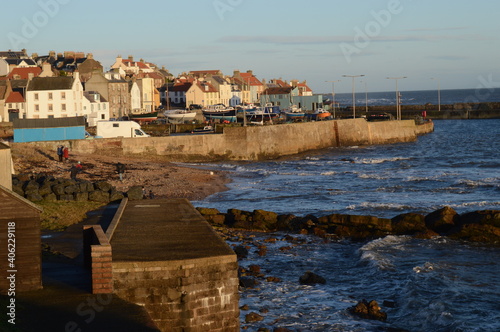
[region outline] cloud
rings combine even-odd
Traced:
[[[321,45],[341,43],[354,43],[356,36],[354,33],[353,35],[331,36],[247,36],[235,35],[222,37],[216,40],[216,42],[223,43],[246,43],[263,44],[286,45]],[[369,37],[370,41],[375,42],[432,42],[452,40],[457,40],[461,41],[468,40],[485,40],[485,36],[475,35],[431,35],[409,35],[377,36]]]
[[[452,61],[456,61],[467,60],[471,58],[469,57],[461,56],[449,55],[444,55],[440,56],[429,56],[426,58],[438,60]]]

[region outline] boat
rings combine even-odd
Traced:
[[[289,110],[285,110],[284,113],[286,117],[287,120],[295,121],[299,121],[303,120],[305,116],[305,112],[303,112],[301,108],[299,108],[295,105],[293,105]]]
[[[278,117],[278,113],[274,113],[269,111],[271,109],[266,108],[258,107],[252,110],[244,112],[248,121],[252,122],[258,122],[271,121],[277,118]]]
[[[318,109],[312,113],[307,114],[308,118],[309,118],[312,120],[323,120],[330,117],[331,115],[331,113],[322,108],[320,108]]]
[[[177,110],[168,110],[163,113],[164,115],[170,123],[181,123],[191,121],[195,118],[197,113],[194,111],[179,109]]]
[[[208,125],[201,128],[197,128],[193,129],[191,133],[196,134],[207,133],[211,133],[215,132],[214,128],[212,126]]]
[[[203,116],[209,121],[214,120],[218,120],[232,122],[236,122],[236,109],[232,107],[227,107],[223,104],[215,104],[217,105],[212,105],[202,110]]]
[[[158,112],[156,111],[154,112],[145,113],[137,114],[132,114],[132,113],[128,115],[128,118],[131,120],[139,122],[149,122],[157,120],[158,116]]]

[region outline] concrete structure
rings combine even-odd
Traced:
[[[27,200],[1,185],[0,186],[0,259],[2,263],[2,269],[0,269],[0,294],[7,295],[11,298],[15,298],[17,293],[42,289],[41,266],[41,239],[40,216],[42,209]]]
[[[84,231],[84,254],[86,265],[92,269],[92,289],[94,294],[112,293],[127,301],[144,307],[160,331],[239,331],[238,283],[238,267],[236,255],[224,241],[217,235],[206,221],[186,199],[128,201],[125,197],[105,233],[100,226],[87,226]]]
[[[130,138],[116,139],[83,140],[71,142],[73,151],[83,153],[121,154],[125,155],[142,154],[163,156],[166,160],[175,161],[196,162],[220,160],[260,160],[273,159],[283,156],[296,154],[318,149],[333,147],[384,144],[415,141],[418,135],[433,131],[434,126],[432,122],[417,126],[414,120],[371,122],[361,119],[352,119],[263,126],[235,127],[225,127],[223,134],[168,136],[170,137],[151,137],[139,139]],[[56,149],[57,142],[37,144],[46,145],[51,149]]]
[[[81,115],[80,117],[60,118],[38,119],[17,119],[13,121],[14,131],[14,142],[19,143],[28,142],[72,140],[85,139],[85,118]]]

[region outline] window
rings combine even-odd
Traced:
[[[66,99],[66,93],[65,92],[61,92],[61,99],[64,100]]]
[[[101,119],[103,120],[107,119],[106,118],[105,114],[101,114]]]
[[[53,94],[52,93],[48,93],[48,99],[51,100],[53,99]]]
[[[61,107],[63,112],[66,111],[66,104],[62,104]]]
[[[113,123],[113,127],[119,127],[119,124],[117,123]]]
[[[38,112],[39,110],[39,105],[37,105],[39,104],[35,105],[35,112]]]
[[[53,112],[53,104],[48,104],[48,110],[49,112]]]
[[[34,100],[37,101],[39,100],[39,97],[38,93],[35,93],[34,96]]]

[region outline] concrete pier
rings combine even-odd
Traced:
[[[111,224],[106,232],[110,237],[112,252],[112,273],[114,294],[127,301],[143,306],[157,326],[162,331],[239,331],[239,323],[237,258],[233,251],[213,230],[205,220],[186,199],[170,199],[168,200],[150,200],[128,201],[118,217]]]

